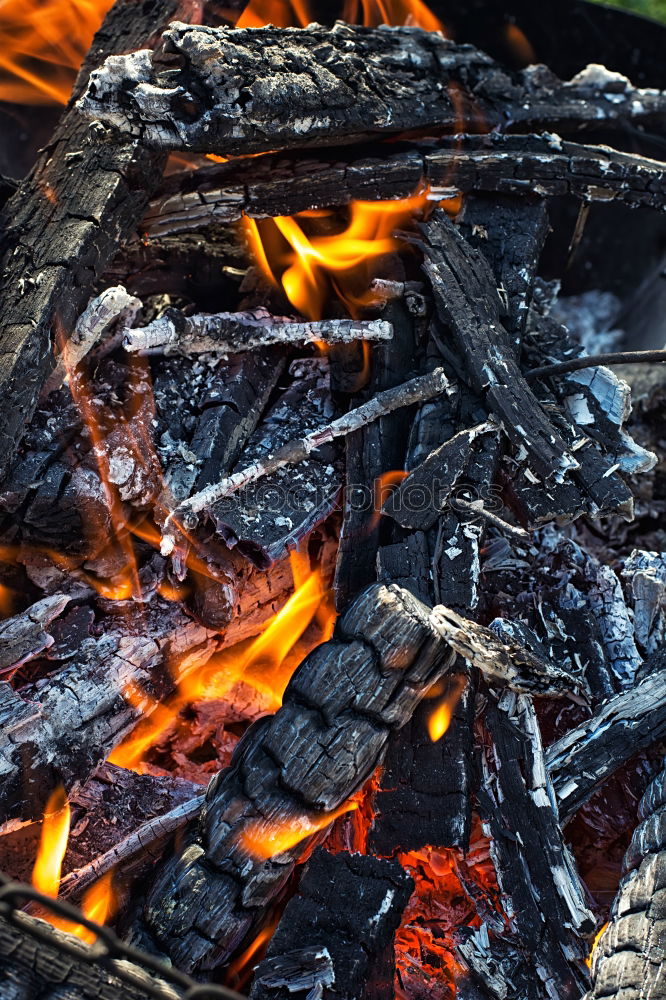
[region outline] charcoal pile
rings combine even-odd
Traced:
[[[662,861],[666,854],[666,586],[663,274],[666,196],[666,90],[589,59],[568,76],[542,63],[517,23],[505,22],[514,57],[458,37],[419,1],[346,3],[338,18],[313,17],[304,3],[115,2],[97,34],[51,141],[24,180],[5,183],[1,229],[0,721],[0,1000],[214,996],[258,1000],[653,1000],[666,994]]]

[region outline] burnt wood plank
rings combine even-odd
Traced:
[[[518,196],[515,204],[528,204],[527,196],[550,197],[568,195],[590,201],[618,201],[631,206],[666,207],[666,172],[663,163],[602,146],[592,146],[566,141],[552,135],[510,135],[493,132],[487,135],[462,134],[452,138],[443,137],[429,144],[414,144],[379,158],[370,151],[337,149],[335,153],[279,154],[200,167],[167,176],[148,205],[135,240],[143,236],[153,243],[164,237],[225,226],[240,219],[245,214],[258,217],[296,214],[301,211],[346,204],[353,199],[372,200],[407,197],[424,178],[435,195],[445,199],[459,193],[484,192]]]
[[[441,35],[411,27],[370,29],[338,23],[330,30],[314,24],[304,29],[249,28],[239,31],[175,25],[165,33],[165,57],[152,59],[148,50],[111,58],[95,73],[79,106],[86,114],[116,126],[158,148],[187,149],[200,152],[244,153],[357,140],[365,137],[433,127],[462,131],[468,123],[482,121],[485,132],[499,125],[523,132],[543,128],[578,130],[586,126],[617,125],[631,121],[658,124],[666,117],[666,98],[660,92],[635,90],[626,78],[592,66],[565,84],[544,67],[533,67],[512,77],[471,45],[457,45]]]

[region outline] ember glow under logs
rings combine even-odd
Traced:
[[[0,1000],[184,1000],[201,990],[231,1000],[649,1000],[666,995],[663,891],[666,592],[664,417],[663,314],[666,81],[652,54],[659,28],[579,1],[498,7],[494,0],[427,7],[421,0],[279,0],[119,0],[0,4],[0,95],[23,124],[40,100],[66,105],[59,123],[23,181],[7,141],[0,195],[0,874]]]

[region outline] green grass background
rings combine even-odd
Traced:
[[[661,21],[666,22],[666,0],[603,0],[606,5],[623,9],[647,16]]]

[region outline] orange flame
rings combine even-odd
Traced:
[[[310,13],[309,0],[255,0],[251,1],[236,22],[236,28],[260,27],[270,24],[281,28],[296,27],[305,27],[317,19]]]
[[[63,104],[67,102],[78,70],[97,30],[114,0],[0,0],[0,100],[25,104]]]
[[[420,27],[427,31],[438,31],[446,34],[444,25],[421,0],[345,0],[342,18],[349,23],[360,23],[369,27],[376,27],[382,24],[393,25],[412,25]]]
[[[59,892],[63,860],[67,849],[70,829],[71,813],[68,797],[63,785],[59,785],[50,795],[46,803],[36,861],[33,868],[32,885],[46,896],[57,898]],[[85,917],[102,925],[113,916],[117,903],[112,887],[113,871],[109,871],[92,885],[83,896],[80,909]],[[95,941],[96,935],[85,927],[46,913],[41,916],[54,926],[70,933],[89,943]]]
[[[0,620],[12,616],[14,605],[15,593],[10,587],[0,584]]]
[[[305,814],[290,818],[281,823],[258,821],[247,824],[240,835],[240,844],[257,860],[267,860],[285,852],[316,833],[325,829],[340,816],[358,808],[358,802],[353,800],[343,804],[337,809],[322,816],[314,817]]]
[[[63,786],[59,785],[50,795],[46,803],[37,855],[32,875],[32,885],[46,895],[54,898],[58,896],[62,866],[68,842],[70,823],[70,808],[67,795]]]
[[[467,683],[466,677],[461,675],[456,677],[442,700],[430,715],[427,722],[430,739],[435,742],[441,739],[449,728],[455,709]]]
[[[88,919],[98,924],[103,925],[113,917],[117,908],[117,898],[113,888],[113,871],[112,869],[95,882],[84,894],[81,905],[82,914]],[[69,931],[87,943],[93,943],[96,939],[96,935],[83,925],[77,925]]]
[[[368,288],[373,276],[368,265],[382,255],[397,251],[402,244],[393,234],[396,229],[408,224],[416,213],[425,211],[429,204],[426,190],[407,198],[376,202],[352,201],[349,207],[349,219],[342,231],[331,231],[339,228],[337,213],[332,210],[299,213],[295,215],[256,220],[244,216],[242,223],[254,259],[266,278],[276,287],[282,287],[288,299],[302,315],[314,320],[322,318],[324,305],[332,291],[344,302],[351,315],[355,315],[359,307],[369,305]]]
[[[137,686],[128,686],[123,695],[133,707],[151,714],[142,720],[126,740],[113,750],[108,759],[112,763],[125,768],[142,772],[146,753],[174,723],[185,706],[197,701],[221,699],[230,693],[236,683],[242,681],[264,696],[267,711],[276,711],[280,706],[283,693],[298,662],[290,653],[311,622],[316,619],[322,641],[330,637],[335,617],[332,600],[325,588],[320,569],[310,570],[309,561],[297,553],[291,553],[290,560],[296,590],[282,608],[274,615],[262,633],[248,643],[242,643],[207,660],[182,679],[174,696],[164,703],[158,703]]]
[[[266,927],[262,928],[248,947],[235,959],[228,966],[225,973],[225,982],[232,985],[237,989],[243,988],[252,974],[260,957],[259,953],[271,939],[278,925],[278,919],[274,918]],[[257,961],[253,962],[256,955]]]

